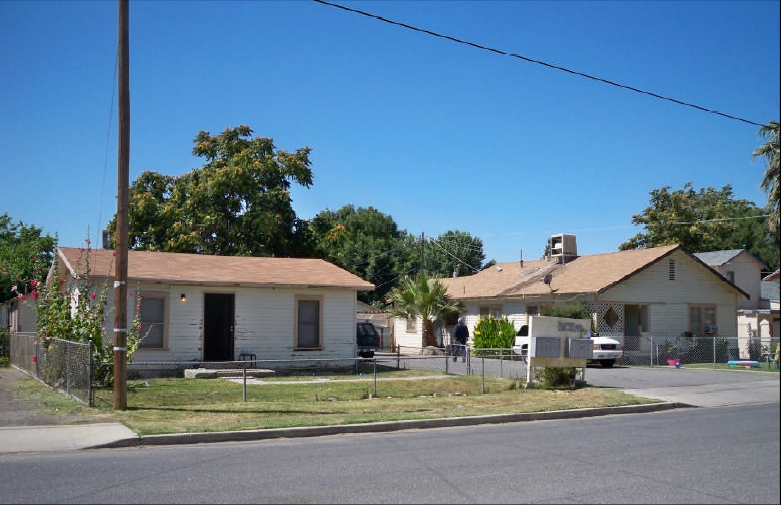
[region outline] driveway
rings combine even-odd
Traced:
[[[700,407],[730,406],[777,402],[781,399],[781,374],[774,372],[761,372],[745,370],[725,370],[676,368],[663,366],[655,367],[625,367],[617,366],[609,369],[588,367],[586,371],[586,381],[590,386],[618,389],[633,395],[678,402]]]

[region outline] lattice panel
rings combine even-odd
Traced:
[[[623,334],[624,330],[624,306],[620,303],[604,303],[595,308],[595,304],[589,304],[589,312],[598,314],[597,321],[597,333],[614,333]],[[608,321],[613,322],[613,325],[608,324]]]

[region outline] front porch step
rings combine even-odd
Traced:
[[[195,369],[184,369],[184,379],[207,378],[229,378],[243,377],[243,369],[214,369],[199,368]],[[251,369],[246,369],[246,375],[249,377],[266,377],[275,375],[275,371],[268,369],[259,369],[253,368]]]

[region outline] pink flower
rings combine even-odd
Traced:
[[[32,296],[36,301],[39,297],[39,293],[36,291],[32,291],[31,294]]]
[[[138,328],[137,328],[140,332],[142,328],[142,325],[138,325]]]
[[[85,248],[80,248],[80,252],[83,253],[85,252]]]
[[[37,286],[38,283],[37,282],[35,279],[31,279],[33,280],[30,280],[30,285],[34,287]]]
[[[141,307],[138,305],[136,305],[135,308],[136,311],[139,311]]]
[[[16,292],[17,288],[17,286],[16,285],[12,285],[11,288],[11,292]]]
[[[88,237],[85,241],[85,242],[87,245],[91,244],[91,242],[89,238]]]
[[[132,297],[133,296],[133,292],[131,291],[129,291],[127,295],[128,297]]]
[[[27,299],[28,298],[24,295],[26,294],[20,294],[20,298],[22,301],[26,301]]]
[[[37,356],[33,356],[32,358],[32,362],[35,363],[37,362]]]
[[[113,251],[112,254],[112,256],[116,257],[116,251]]]
[[[59,282],[60,286],[61,285],[65,284],[66,281],[64,279],[60,279]]]
[[[95,300],[97,296],[94,292],[90,294],[90,299],[94,301]]]

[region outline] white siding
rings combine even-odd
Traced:
[[[750,300],[741,295],[738,300],[738,309],[758,309],[760,304],[761,280],[761,265],[746,252],[742,252],[725,264],[712,267],[722,275],[726,277],[730,271],[734,273],[734,283],[741,289],[750,295]]]
[[[651,335],[672,338],[689,329],[689,305],[716,305],[718,327],[720,337],[735,338],[737,330],[736,312],[738,292],[713,273],[681,252],[675,253],[633,276],[618,285],[599,295],[598,301],[600,304],[612,302],[638,304],[649,304],[651,309]],[[675,260],[675,280],[669,280],[669,259]]]
[[[401,353],[410,352],[411,348],[420,349],[422,346],[422,322],[421,318],[417,318],[415,327],[415,331],[407,331],[407,324],[406,320],[398,318],[394,318],[394,333],[396,345],[401,347]]]
[[[234,359],[238,360],[240,352],[256,353],[257,359],[328,358],[354,358],[357,354],[355,339],[356,307],[356,291],[332,289],[306,290],[263,288],[256,289],[248,288],[221,289],[198,286],[164,286],[156,285],[141,285],[141,293],[151,292],[168,294],[167,315],[167,348],[162,350],[150,349],[139,349],[135,355],[134,362],[164,362],[198,360],[202,359],[204,294],[209,293],[231,293],[235,295]],[[323,310],[323,346],[321,350],[294,351],[295,337],[295,297],[300,294],[322,296]],[[132,324],[135,308],[135,295],[128,298],[128,325]],[[106,335],[113,335],[113,314],[107,320]],[[109,306],[113,308],[113,293],[108,293]],[[181,301],[180,294],[186,294],[186,301]]]

